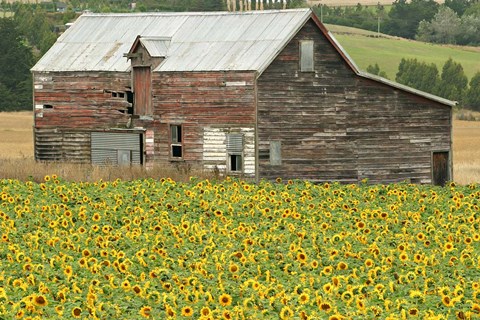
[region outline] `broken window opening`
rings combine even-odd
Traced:
[[[125,97],[128,97],[126,92],[120,91],[115,91],[106,89],[105,88],[104,93],[109,94],[112,98],[116,98],[125,99]]]
[[[243,134],[239,133],[228,133],[227,136],[228,167],[228,171],[237,173],[242,172],[243,168],[243,155],[242,157],[243,152],[244,138]]]
[[[171,138],[171,157],[174,158],[183,158],[182,127],[181,125],[172,125],[170,126]]]
[[[134,94],[130,89],[126,90],[126,97],[127,101],[130,105],[131,106],[127,107],[127,113],[131,115],[135,114],[134,113]]]
[[[231,172],[241,172],[242,170],[242,155],[240,154],[230,154],[229,157],[229,168]]]
[[[53,105],[48,104],[44,104],[46,105],[43,105],[43,109],[53,109],[54,108]]]

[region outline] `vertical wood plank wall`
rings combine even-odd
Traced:
[[[258,126],[259,168],[260,178],[273,179],[277,177],[308,179],[322,181],[334,180],[346,182],[354,182],[367,178],[373,182],[388,182],[408,180],[414,182],[431,183],[431,163],[432,151],[449,151],[451,144],[451,108],[380,83],[357,76],[347,65],[315,25],[313,21],[309,21],[258,79]],[[299,40],[315,40],[314,72],[299,72]],[[269,159],[269,141],[281,140],[281,165],[271,165]]]

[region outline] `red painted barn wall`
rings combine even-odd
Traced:
[[[99,129],[117,127],[126,127],[129,117],[127,113],[127,103],[125,98],[112,97],[111,91],[118,92],[124,92],[131,84],[130,73],[106,72],[51,72],[34,74],[34,84],[35,128]]]
[[[161,120],[155,130],[155,152],[154,161],[162,163],[175,163],[171,158],[169,140],[169,125],[174,124],[181,124],[183,129],[183,142],[184,154],[182,162],[194,165],[202,165],[204,146],[203,136],[205,127],[216,126],[235,128],[242,127],[253,127],[255,123],[255,74],[251,72],[221,72],[152,72],[154,117]]]

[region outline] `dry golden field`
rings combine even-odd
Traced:
[[[157,168],[147,173],[141,168],[121,169],[92,167],[88,165],[75,165],[55,164],[51,165],[35,163],[33,159],[33,117],[31,112],[19,112],[17,113],[0,113],[0,133],[2,137],[0,141],[0,178],[11,178],[26,179],[30,177],[36,180],[48,174],[56,173],[73,180],[79,180],[86,179],[91,180],[119,178],[126,179],[133,179],[137,177],[156,177],[163,175],[179,178],[185,178],[181,173],[173,171],[167,172],[163,169]],[[454,179],[457,183],[466,184],[473,182],[480,182],[480,121],[466,121],[454,120],[453,131],[453,147]]]

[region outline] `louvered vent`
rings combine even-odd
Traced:
[[[227,134],[227,151],[230,153],[241,153],[243,150],[243,134],[235,133],[231,134]]]

